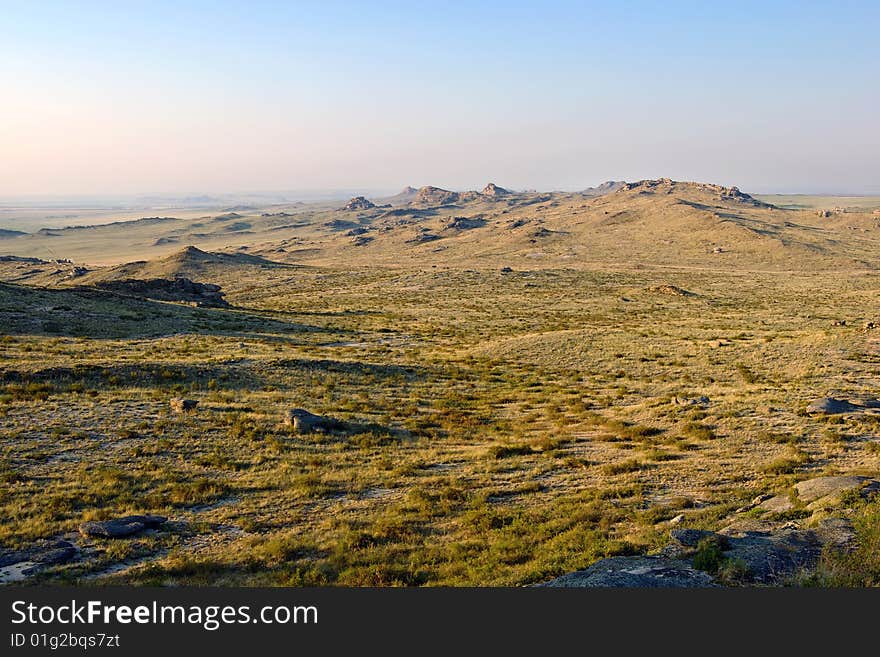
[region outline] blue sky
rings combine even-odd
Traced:
[[[512,187],[577,189],[607,180],[668,176],[737,185],[751,191],[880,193],[880,83],[880,2],[740,2],[714,6],[704,2],[140,2],[0,2],[0,89],[0,195],[244,191],[331,188],[395,189],[406,184],[472,188],[491,180]]]

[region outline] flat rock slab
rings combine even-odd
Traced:
[[[794,504],[788,495],[778,495],[765,500],[756,507],[762,510],[778,513],[783,513],[794,509]]]
[[[727,544],[723,552],[724,557],[742,562],[748,571],[747,579],[756,583],[767,584],[779,583],[800,571],[814,567],[817,563],[821,553],[823,542],[817,532],[797,530],[780,530],[773,532],[749,532],[737,537],[727,536]]]
[[[43,540],[25,548],[16,550],[0,550],[0,568],[23,562],[32,562],[37,564],[52,565],[66,562],[73,558],[77,551],[72,543],[62,540]]]
[[[845,476],[832,476],[815,478],[797,483],[794,487],[800,500],[808,503],[831,495],[842,494],[851,490],[861,489],[865,495],[880,491],[880,481],[868,477],[853,475]]]
[[[856,405],[846,400],[830,397],[825,398],[820,398],[815,400],[808,405],[806,412],[813,414],[823,414],[828,415],[837,414],[850,413],[862,410],[862,407]]]
[[[692,529],[677,529],[670,532],[671,538],[683,546],[690,547],[696,547],[701,540],[717,536],[714,532],[706,530]]]
[[[584,570],[567,574],[536,586],[566,588],[705,588],[715,586],[714,578],[706,572],[697,570],[687,561],[654,556],[623,556],[603,559]]]
[[[82,523],[79,527],[79,532],[85,536],[108,538],[117,538],[129,536],[140,532],[146,529],[154,529],[165,523],[167,519],[161,516],[147,515],[135,515],[104,521],[90,521]]]

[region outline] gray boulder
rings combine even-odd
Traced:
[[[63,563],[73,558],[77,551],[73,544],[64,540],[41,540],[24,549],[14,550],[0,550],[0,568],[23,562],[32,562],[47,565],[51,565]]]
[[[79,531],[85,536],[107,538],[117,538],[129,536],[145,530],[157,528],[166,522],[166,517],[154,515],[134,515],[105,521],[90,521],[80,524]]]
[[[284,424],[288,426],[292,426],[295,431],[299,433],[306,433],[337,430],[344,427],[343,423],[335,419],[314,414],[304,409],[298,409],[289,410],[285,415],[284,420]]]

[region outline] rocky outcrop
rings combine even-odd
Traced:
[[[341,209],[343,211],[350,211],[367,210],[375,208],[377,206],[363,196],[352,197]]]
[[[698,587],[718,585],[786,585],[815,571],[824,549],[847,550],[854,546],[855,530],[844,509],[846,500],[870,499],[880,493],[880,480],[858,475],[816,477],[797,483],[787,491],[775,496],[761,495],[728,519],[728,524],[717,532],[700,529],[676,528],[670,531],[670,543],[656,554],[602,559],[586,569],[561,576],[540,586],[571,587]],[[775,520],[773,515],[794,510],[805,510],[814,514],[801,525],[794,521]]]
[[[446,222],[443,229],[450,230],[469,230],[479,228],[485,226],[487,222],[483,219],[478,217],[453,217]]]
[[[489,182],[480,193],[484,196],[488,196],[494,198],[498,198],[502,197],[509,196],[512,192],[504,188],[498,186],[491,182]]]
[[[707,183],[685,182],[675,181],[668,178],[655,179],[628,183],[622,183],[617,190],[617,193],[629,192],[634,191],[639,194],[662,193],[672,193],[676,190],[684,191],[689,189],[714,195],[719,202],[730,202],[757,207],[770,208],[774,206],[758,200],[735,187],[726,187],[719,185]]]
[[[451,204],[458,202],[460,198],[460,193],[432,186],[425,186],[419,189],[412,203],[427,206],[433,206]]]
[[[764,531],[730,531],[726,533],[692,529],[679,529],[670,532],[671,542],[657,555],[614,557],[603,559],[584,570],[564,575],[538,586],[563,587],[626,587],[655,588],[659,587],[696,588],[729,585],[783,585],[800,574],[815,568],[825,546],[845,548],[855,535],[852,526],[843,518],[832,518],[822,522],[814,529],[783,528]]]
[[[178,277],[171,279],[127,279],[95,282],[94,287],[103,290],[125,295],[165,301],[187,302],[200,307],[224,308],[229,306],[220,286],[207,283],[198,283],[184,277]]]
[[[411,244],[417,244],[429,242],[441,239],[441,237],[435,234],[425,231],[423,231],[418,233],[413,237],[405,241],[406,243]]]
[[[120,538],[136,534],[148,529],[156,529],[166,522],[166,517],[154,515],[133,515],[104,521],[90,521],[80,524],[79,530],[82,535],[90,537],[111,538]]]
[[[664,558],[657,556],[621,556],[603,559],[586,569],[568,574],[538,585],[542,587],[569,588],[702,588],[717,586],[712,576],[693,567],[688,561]]]

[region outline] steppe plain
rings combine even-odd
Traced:
[[[3,235],[0,256],[0,581],[11,582],[260,585],[524,585],[544,582],[614,556],[656,554],[676,529],[808,532],[830,518],[852,525],[845,547],[824,548],[817,564],[773,581],[777,584],[880,585],[880,503],[867,493],[880,474],[880,294],[880,199],[752,196],[731,187],[661,180],[611,184],[581,192],[512,192],[491,184],[479,193],[413,187],[387,199],[229,207],[217,211]],[[160,514],[166,522],[119,539],[80,533],[81,524],[135,514]],[[861,485],[807,504],[796,492],[798,483],[845,474]],[[295,407],[338,420],[331,430],[299,433],[284,420]],[[747,569],[721,556],[706,566],[723,584],[751,583]],[[180,414],[169,405],[174,397],[198,401],[197,409]],[[849,405],[830,413],[813,402],[829,398]],[[193,281],[184,291],[155,281]]]

